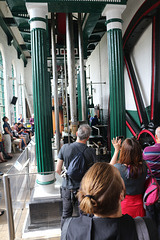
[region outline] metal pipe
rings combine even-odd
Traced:
[[[138,82],[137,76],[136,76],[132,62],[129,54],[127,52],[125,55],[125,61],[127,69],[129,76],[130,81],[133,93],[134,93],[134,98],[138,112],[139,118],[141,124],[141,128],[148,126],[148,119],[145,106],[144,103],[144,101],[142,97],[140,88]]]
[[[9,179],[7,175],[4,175],[3,178],[4,190],[5,200],[7,212],[6,211],[7,215],[8,226],[9,234],[9,240],[14,240],[15,238],[15,231],[14,224],[13,215],[12,202],[11,197],[10,184]]]
[[[93,144],[98,148],[100,148],[100,146],[96,143],[93,141]]]
[[[81,98],[82,114],[82,121],[85,121],[86,119],[86,86],[85,81],[84,66],[84,62],[83,47],[83,43],[82,30],[81,17],[81,13],[78,13],[78,35],[79,51],[79,57],[80,71],[80,75],[81,91]]]
[[[65,86],[66,100],[66,107],[67,119],[67,123],[68,137],[68,143],[70,143],[70,136],[69,121],[69,109],[68,98],[67,83],[67,75],[66,62],[65,47],[64,50],[64,70],[65,82]]]
[[[60,148],[60,138],[59,121],[59,112],[58,95],[58,81],[57,72],[56,55],[56,50],[55,33],[55,28],[54,13],[51,13],[51,36],[52,54],[52,68],[53,76],[54,94],[54,109],[55,117],[56,135],[56,142],[57,152],[59,152]]]
[[[62,99],[62,106],[64,106],[65,100],[64,87],[64,78],[62,66],[61,67],[61,71],[60,69],[61,73],[60,75],[61,85]],[[64,113],[63,114],[64,116]]]
[[[67,13],[66,16],[66,34],[67,50],[67,54],[68,72],[69,89],[70,99],[70,107],[71,123],[73,123],[77,122],[77,117],[76,100],[76,92],[75,75],[75,62],[74,49],[73,32],[73,24],[72,15],[71,13]]]

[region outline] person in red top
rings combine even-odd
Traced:
[[[126,190],[126,195],[125,200],[121,202],[122,212],[124,214],[128,214],[133,217],[141,216],[141,217],[145,216],[145,211],[143,207],[143,196],[145,189],[145,184],[147,173],[147,169],[146,162],[143,160],[142,155],[142,151],[141,147],[139,143],[136,139],[132,138],[127,138],[122,144],[122,148],[121,145],[121,140],[117,140],[117,138],[113,139],[112,143],[115,149],[115,152],[110,163],[116,167],[120,172],[121,176],[123,179],[125,184]],[[119,152],[120,150],[120,156],[118,162],[117,161],[117,160]]]

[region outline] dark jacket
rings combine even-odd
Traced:
[[[138,240],[135,223],[134,219],[130,216],[126,214],[119,218],[101,218],[93,217],[93,218],[86,216],[81,216],[77,218],[72,218],[66,231],[66,238],[64,232],[65,229],[62,229],[62,235],[61,240],[83,240],[81,239],[90,240]],[[146,224],[149,232],[150,238],[150,240],[158,240],[157,230],[151,219],[147,218],[144,218]],[[65,224],[64,223],[63,228],[65,228]]]

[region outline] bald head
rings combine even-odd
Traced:
[[[155,133],[155,135],[157,142],[160,142],[160,127],[157,127]]]

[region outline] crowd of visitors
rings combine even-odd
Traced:
[[[27,145],[31,139],[31,138],[34,133],[34,132],[33,128],[29,129],[27,129],[24,125],[24,118],[23,120],[22,115],[21,113],[16,124],[15,122],[13,126],[10,126],[8,117],[5,116],[2,118],[3,122],[3,133],[1,130],[0,135],[0,163],[1,163],[8,160],[6,159],[11,159],[12,157],[12,144],[14,141],[18,142],[18,147],[21,152]],[[32,115],[32,123],[34,126],[34,118]]]
[[[20,115],[17,122],[12,126],[10,126],[8,117],[5,116],[2,118],[3,122],[3,131],[0,131],[0,163],[6,162],[7,160],[12,158],[12,153],[11,155],[12,149],[12,145],[14,142],[14,141],[18,142],[18,148],[20,152],[25,148],[31,139],[31,136],[34,135],[34,129],[32,126],[31,130],[27,129],[24,125],[24,119],[22,118],[22,114],[20,114]],[[4,214],[4,210],[1,210],[0,212],[0,216],[2,216]],[[34,125],[34,115],[32,115],[32,125]],[[4,175],[3,174],[0,170],[0,176]],[[1,192],[0,194],[0,201],[1,199]]]
[[[89,160],[91,163],[87,168],[81,182],[77,182],[76,185],[69,184],[74,182],[72,178],[67,175],[67,171],[76,155],[84,150],[89,136],[88,134],[83,143],[83,149],[77,149],[76,145],[79,140],[79,136],[76,143],[69,144],[65,144],[61,149],[58,156],[57,173],[62,175],[63,179],[62,190],[63,208],[61,225],[62,229],[61,239],[75,240],[86,239],[92,239],[96,240],[100,239],[104,240],[111,239],[131,239],[135,240],[140,239],[152,239],[150,240],[160,239],[160,230],[158,234],[160,223],[160,203],[158,202],[144,210],[143,196],[145,191],[146,180],[148,177],[148,168],[147,164],[149,164],[154,174],[158,181],[160,180],[160,127],[156,129],[155,135],[157,143],[150,147],[146,148],[143,153],[141,146],[136,138],[127,138],[122,143],[121,139],[115,138],[112,141],[115,151],[110,163],[95,163],[93,156],[85,157],[86,164]],[[77,199],[79,207],[79,217],[72,217],[73,207],[72,195],[75,192],[74,198]],[[65,169],[65,175],[62,167],[64,163]],[[143,238],[140,237],[143,232]],[[83,125],[79,128],[82,129]]]
[[[145,225],[140,230],[140,232],[136,229],[139,224],[138,219],[134,220],[130,215],[126,214],[122,214],[121,204],[124,200],[125,196],[125,185],[120,173],[117,168],[112,165],[108,163],[103,162],[94,164],[87,172],[84,176],[81,183],[80,189],[77,195],[80,203],[80,208],[83,213],[77,218],[70,218],[66,219],[62,229],[61,240],[79,240],[83,239],[88,240],[94,239],[95,240],[111,240],[135,240],[142,239],[158,240],[158,234],[155,226],[151,219],[147,218],[141,218]],[[140,233],[145,231],[146,229],[149,236],[149,239],[145,234],[143,239],[140,237]]]
[[[63,177],[61,192],[63,203],[61,224],[62,232],[61,239],[76,240],[86,239],[103,240],[111,239],[136,240],[140,239],[140,232],[145,232],[142,239],[148,239],[155,240],[160,239],[160,205],[159,201],[152,205],[144,209],[143,197],[145,190],[146,179],[149,177],[148,166],[151,168],[153,174],[160,184],[160,127],[157,128],[155,132],[156,143],[152,146],[146,147],[143,152],[139,143],[136,138],[128,138],[123,141],[116,137],[111,141],[115,150],[110,163],[100,162],[96,164],[96,157],[95,150],[86,145],[91,133],[91,127],[87,124],[83,124],[78,129],[76,142],[69,144],[64,144],[60,150],[58,156],[58,160],[56,168],[56,172]],[[11,152],[11,141],[15,139],[19,139],[19,149],[21,150],[26,147],[34,131],[34,115],[29,119],[32,127],[31,132],[24,128],[22,115],[20,116],[17,123],[10,127],[9,120],[6,116],[3,119],[4,138],[0,133],[0,163],[6,161],[6,158],[12,157]],[[82,177],[77,179],[69,175],[70,166],[72,166],[72,171],[76,171],[78,167]],[[77,217],[72,217],[74,204],[77,206]],[[3,215],[3,211],[1,211],[0,216]],[[75,160],[75,165],[71,163]],[[148,238],[144,235],[148,233]]]

